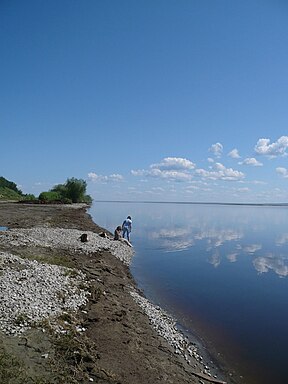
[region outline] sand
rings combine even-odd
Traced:
[[[64,265],[70,273],[78,270],[86,277],[82,288],[87,290],[87,301],[73,311],[64,312],[53,320],[46,317],[16,335],[1,333],[0,359],[3,354],[13,360],[14,356],[21,366],[21,373],[16,369],[12,370],[16,376],[6,383],[28,382],[53,383],[117,383],[121,384],[190,383],[222,382],[235,383],[234,378],[219,370],[218,365],[212,362],[207,351],[203,354],[203,347],[187,339],[175,326],[174,320],[167,314],[147,301],[139,290],[130,272],[128,259],[133,255],[130,248],[123,244],[116,244],[112,240],[100,238],[99,234],[104,231],[109,238],[113,235],[97,225],[86,212],[88,206],[78,205],[41,205],[14,203],[0,203],[0,226],[9,227],[0,240],[0,252],[45,263]],[[88,232],[88,243],[82,243],[77,239],[80,232]],[[58,320],[58,327],[52,326]],[[127,253],[128,258],[122,256]]]

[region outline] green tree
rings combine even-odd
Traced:
[[[59,184],[54,187],[49,191],[58,193],[61,197],[62,200],[66,200],[68,199],[72,201],[74,203],[82,203],[82,202],[90,204],[92,202],[92,198],[88,195],[86,195],[86,191],[87,183],[83,179],[79,179],[72,177],[73,178],[68,178],[65,184]]]
[[[66,184],[67,196],[71,199],[73,203],[82,202],[84,199],[84,195],[85,197],[87,182],[81,179],[71,178],[72,179],[67,179]]]
[[[63,184],[59,184],[55,186],[49,191],[53,192],[57,192],[62,198],[66,198],[67,192],[66,186]]]

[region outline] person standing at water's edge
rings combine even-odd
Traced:
[[[130,234],[132,230],[132,221],[131,216],[127,216],[127,219],[124,220],[122,225],[123,237],[124,238],[126,234],[128,241],[130,241]]]

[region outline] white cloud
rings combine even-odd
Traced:
[[[186,191],[190,192],[193,191],[198,190],[201,188],[199,186],[195,185],[189,185],[186,189]]]
[[[146,172],[143,168],[142,170],[131,170],[131,174],[134,176],[145,176],[145,175],[147,171]]]
[[[276,167],[276,172],[281,176],[284,178],[288,178],[288,169],[287,169],[283,167],[278,167],[277,169]]]
[[[210,171],[209,171],[202,169],[198,169],[197,168],[196,173],[200,176],[207,179],[218,180],[240,180],[244,178],[245,174],[239,171],[235,170],[231,168],[226,168],[223,164],[219,163],[215,163],[214,168],[214,170]]]
[[[287,153],[286,151],[288,147],[288,136],[282,136],[275,142],[270,144],[270,139],[263,138],[259,139],[257,143],[254,148],[255,152],[258,154],[270,157],[284,156],[288,154]]]
[[[241,157],[239,154],[238,150],[236,148],[234,149],[228,153],[228,155],[229,157],[237,159]]]
[[[145,176],[145,173],[148,172],[144,170],[146,169],[132,169],[131,174],[134,176]]]
[[[237,191],[240,192],[248,192],[251,190],[247,187],[242,187],[244,188],[238,188]]]
[[[190,181],[193,176],[189,171],[195,168],[195,164],[189,160],[184,158],[168,157],[163,159],[160,163],[151,165],[148,170],[131,170],[132,175],[137,176],[147,176],[155,178],[170,180],[177,181]]]
[[[111,182],[119,182],[123,181],[123,176],[119,174],[103,175],[97,175],[97,174],[93,172],[89,172],[91,173],[88,173],[88,179],[92,181],[93,182],[100,182],[104,183]]]
[[[257,159],[253,158],[247,158],[243,160],[244,161],[238,164],[241,164],[253,166],[263,166],[263,163],[259,162]]]
[[[155,178],[171,180],[176,181],[189,181],[192,179],[192,175],[190,173],[170,170],[151,169],[149,170],[132,170],[131,172],[133,176],[147,176]]]
[[[223,145],[220,143],[218,142],[214,144],[209,148],[209,152],[213,153],[215,157],[221,157],[223,150]]]
[[[151,165],[150,168],[154,169],[165,170],[170,170],[168,171],[175,170],[186,170],[193,169],[195,168],[195,164],[191,162],[191,161],[184,158],[168,157],[163,159],[160,163]]]
[[[166,190],[161,187],[153,187],[151,190],[151,192],[156,193],[161,193],[166,192],[164,191]]]
[[[204,169],[200,169],[194,170],[195,164],[190,161],[186,159],[180,158],[169,158],[171,157],[163,159],[159,164],[152,164],[148,170],[143,169],[137,170],[132,170],[131,174],[135,176],[144,176],[175,181],[191,181],[193,178],[193,174],[197,175],[205,179],[216,180],[220,179],[223,180],[234,180],[239,181],[245,177],[244,173],[238,171],[231,168],[226,168],[223,164],[219,163],[213,163],[212,170],[208,171]],[[193,169],[193,173],[191,171]]]
[[[251,181],[250,183],[256,185],[265,185],[268,183],[263,181],[257,180],[253,180],[255,181]]]

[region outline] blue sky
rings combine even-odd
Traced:
[[[288,3],[283,0],[152,0],[78,0],[0,0],[0,109],[1,144],[0,159],[0,175],[16,183],[24,193],[38,194],[71,177],[87,180],[87,191],[94,199],[225,202],[288,202]]]

